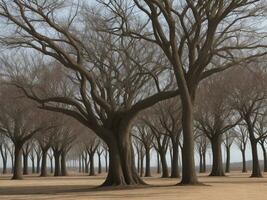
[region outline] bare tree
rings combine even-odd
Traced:
[[[156,0],[149,1],[145,0],[121,1],[122,0],[101,0],[102,5],[101,9],[108,8],[109,13],[105,10],[102,15],[103,19],[103,25],[102,29],[117,35],[144,40],[156,45],[163,51],[173,68],[177,84],[179,88],[182,106],[183,147],[182,156],[183,165],[182,178],[181,184],[197,184],[197,178],[195,170],[194,151],[193,121],[194,103],[197,88],[200,81],[216,73],[220,72],[238,64],[246,62],[254,58],[265,54],[265,42],[261,34],[262,32],[255,29],[252,22],[257,19],[260,20],[262,14],[266,8],[265,1],[246,0],[212,1],[207,0],[201,1],[195,1],[191,0],[181,1],[166,0],[162,1]],[[105,23],[111,24],[108,28]],[[97,10],[100,14],[102,10]]]
[[[243,71],[237,67],[237,69],[230,74],[230,75],[234,76],[234,79],[230,79],[233,81],[228,81],[229,87],[233,89],[231,93],[232,95],[232,103],[233,107],[237,110],[239,114],[243,119],[243,121],[247,129],[251,146],[252,156],[253,161],[252,172],[251,177],[260,177],[262,176],[259,163],[258,156],[257,145],[260,139],[266,135],[258,135],[256,129],[258,125],[258,121],[260,121],[262,110],[264,106],[266,97],[266,76],[264,72],[259,69],[248,69],[247,71]],[[254,63],[253,66],[257,65],[257,63]]]
[[[66,93],[50,93],[45,90],[41,92],[30,84],[15,83],[25,92],[27,97],[39,103],[42,109],[63,113],[72,117],[91,129],[108,145],[110,162],[107,180],[103,185],[123,185],[142,184],[143,182],[137,174],[133,163],[130,136],[130,125],[134,117],[141,111],[161,101],[177,95],[177,90],[170,91],[165,77],[163,84],[159,84],[162,76],[166,77],[170,70],[160,52],[151,45],[134,39],[126,39],[94,31],[99,21],[96,16],[87,12],[80,12],[79,7],[76,13],[71,12],[67,20],[55,18],[56,13],[62,13],[64,1],[45,1],[41,4],[36,1],[24,1],[18,0],[11,2],[3,0],[0,4],[0,15],[3,20],[7,20],[10,31],[15,30],[9,36],[2,39],[3,43],[13,47],[32,48],[60,63],[67,70],[72,83],[77,89],[74,94],[65,96]],[[76,18],[77,14],[85,14],[80,18],[78,24]],[[148,92],[148,84],[150,88],[150,92]],[[45,29],[50,31],[42,31]]]
[[[195,137],[196,147],[197,151],[199,155],[199,173],[206,173],[206,155],[208,147],[209,141],[208,143],[208,139],[206,135],[202,133],[200,133],[196,131]]]
[[[248,139],[249,139],[247,131],[245,127],[241,125],[238,125],[238,127],[236,131],[235,129],[236,134],[235,132],[236,138],[235,137],[236,144],[240,150],[242,155],[242,172],[245,173],[247,172],[246,161],[246,153],[245,155]]]
[[[225,168],[225,172],[228,173],[230,172],[230,163],[231,147],[235,139],[235,134],[231,130],[229,131],[224,134],[224,138],[223,143],[225,147],[226,151],[226,159]]]
[[[2,172],[3,174],[7,174],[7,162],[9,149],[8,144],[9,140],[8,142],[7,136],[6,138],[5,136],[0,134],[0,151],[2,159],[3,167]]]

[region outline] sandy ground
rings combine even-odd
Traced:
[[[56,178],[52,177],[44,178],[29,176],[22,180],[17,181],[9,180],[10,176],[0,176],[0,200],[65,200],[112,199],[133,199],[138,200],[142,199],[165,200],[171,199],[182,200],[263,200],[267,199],[267,178],[248,178],[249,174],[232,173],[226,177],[218,178],[210,177],[203,175],[198,179],[206,185],[202,186],[174,186],[179,181],[176,179],[161,179],[157,177],[143,179],[150,185],[144,188],[135,188],[119,189],[113,188],[108,190],[96,189],[95,187],[103,182],[104,176],[89,177],[87,176],[73,176]]]

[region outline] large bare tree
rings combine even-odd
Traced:
[[[27,1],[20,0],[10,1],[2,0],[0,4],[0,16],[7,24],[9,32],[0,40],[8,46],[34,49],[58,62],[57,64],[51,64],[59,68],[59,63],[68,71],[60,73],[70,79],[71,84],[76,86],[75,94],[66,95],[67,92],[49,93],[47,88],[40,93],[30,84],[17,83],[29,98],[39,103],[42,109],[60,112],[73,117],[94,131],[108,145],[110,162],[108,175],[104,185],[120,185],[143,184],[134,167],[130,135],[130,125],[133,118],[142,110],[160,101],[178,95],[178,90],[170,91],[167,83],[170,79],[169,68],[160,52],[148,43],[139,42],[134,39],[125,39],[107,34],[94,31],[101,23],[97,16],[88,12],[81,11],[79,7],[67,17],[56,13],[64,13],[69,7],[63,1],[47,0],[40,2],[31,0]],[[38,80],[38,76],[31,80]],[[83,15],[77,17],[78,13]]]
[[[227,1],[221,0],[216,1],[204,0],[192,1],[194,0],[186,0],[182,1],[176,0],[135,0],[131,1],[111,0],[99,0],[102,4],[105,12],[102,12],[103,21],[112,24],[112,28],[102,26],[103,31],[108,31],[117,35],[141,39],[152,43],[160,48],[168,59],[173,68],[177,84],[179,88],[182,105],[183,148],[182,153],[183,168],[181,184],[198,184],[195,168],[194,154],[193,117],[194,104],[196,92],[200,81],[214,74],[222,71],[241,63],[245,63],[254,58],[265,54],[266,42],[259,27],[254,24],[255,20],[261,20],[266,8],[266,2],[263,0],[231,0]],[[96,11],[101,13],[101,9]],[[109,12],[104,8],[108,8]]]

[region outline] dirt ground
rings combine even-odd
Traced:
[[[104,179],[104,176],[89,177],[90,176],[73,176],[56,178],[52,177],[43,178],[30,176],[25,177],[25,179],[17,181],[11,180],[9,176],[0,176],[0,200],[65,200],[112,199],[129,199],[139,200],[143,199],[164,200],[172,199],[181,200],[263,200],[267,199],[267,178],[248,178],[249,174],[232,173],[226,177],[219,178],[209,177],[207,175],[203,175],[198,179],[206,185],[200,186],[174,186],[179,181],[176,179],[161,179],[157,177],[143,179],[149,184],[149,186],[140,188],[131,188],[123,189],[113,188],[108,190],[106,189],[97,189],[96,186],[102,183]]]

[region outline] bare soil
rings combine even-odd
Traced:
[[[105,175],[92,177],[86,176],[75,176],[61,177],[57,178],[53,177],[42,178],[35,176],[26,176],[24,180],[9,180],[11,176],[0,176],[0,200],[65,200],[112,199],[133,199],[139,200],[143,199],[164,200],[174,199],[179,200],[267,200],[267,178],[249,178],[249,173],[243,174],[235,172],[230,174],[225,177],[208,177],[207,174],[199,176],[199,180],[205,185],[197,186],[177,186],[179,179],[162,179],[158,177],[144,178],[144,179],[149,185],[144,187],[112,188],[97,188],[104,180]]]

